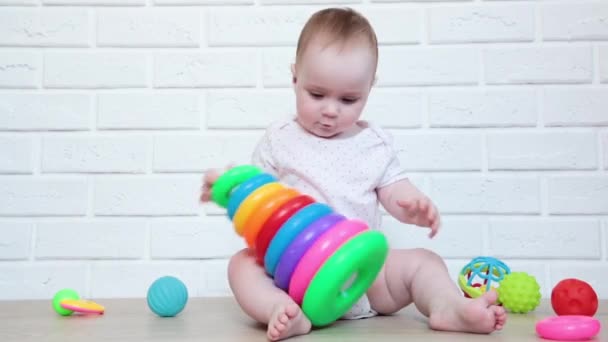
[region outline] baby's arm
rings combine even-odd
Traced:
[[[440,224],[440,217],[437,209],[431,200],[408,180],[404,179],[378,189],[377,192],[379,200],[385,209],[394,217],[401,222],[409,224],[413,224],[424,227],[428,227],[432,230],[428,237],[434,237],[438,231]]]

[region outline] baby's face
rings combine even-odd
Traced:
[[[298,121],[303,128],[315,135],[328,138],[335,136],[351,128],[358,120],[366,103],[374,78],[375,58],[368,44],[362,42],[346,44],[332,44],[328,46],[311,41],[300,61],[293,69]]]

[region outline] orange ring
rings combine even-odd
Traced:
[[[289,200],[301,194],[296,189],[290,188],[285,188],[274,194],[274,196],[263,203],[257,208],[256,213],[249,218],[243,233],[249,248],[255,248],[255,241],[263,225],[276,209],[278,208]]]
[[[253,212],[264,203],[270,199],[279,191],[285,188],[284,186],[277,182],[273,182],[264,185],[258,188],[249,195],[239,206],[233,218],[233,222],[236,233],[240,236],[242,236],[246,223]]]

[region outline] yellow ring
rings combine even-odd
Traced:
[[[291,199],[301,194],[296,189],[290,188],[285,188],[278,192],[271,198],[263,202],[256,210],[256,215],[252,215],[248,220],[243,233],[246,241],[249,248],[255,248],[255,241],[262,227],[269,217],[282,205]]]
[[[250,215],[261,205],[268,200],[284,187],[284,186],[277,182],[273,182],[263,185],[254,191],[241,203],[233,218],[233,222],[236,233],[242,237],[245,226]]]

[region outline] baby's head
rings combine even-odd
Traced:
[[[378,58],[377,40],[373,28],[363,16],[351,9],[330,8],[315,13],[305,25],[299,37],[296,54],[296,61],[292,68],[293,82],[296,95],[297,119],[300,125],[312,134],[322,137],[332,137],[351,129],[359,118],[366,103],[369,93],[374,82]]]

